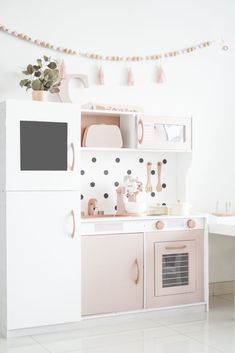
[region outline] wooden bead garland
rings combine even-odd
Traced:
[[[51,43],[37,39],[32,39],[29,35],[10,30],[4,25],[0,25],[0,31],[25,41],[31,42],[32,44],[60,52],[61,53],[83,57],[88,59],[97,60],[117,62],[124,61],[132,62],[153,61],[157,61],[163,58],[162,57],[166,58],[170,58],[175,57],[179,55],[191,53],[196,50],[206,48],[212,45],[216,41],[208,41],[186,48],[180,50],[176,50],[160,54],[141,56],[105,56],[95,53],[82,53],[77,51],[70,48],[63,48],[59,46],[56,46]]]

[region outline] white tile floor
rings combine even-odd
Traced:
[[[188,312],[180,315],[175,312],[161,318],[156,319],[156,313],[149,313],[110,318],[85,321],[82,329],[78,329],[69,331],[31,336],[20,338],[0,339],[0,353],[102,353],[217,353],[222,352],[227,353],[231,353],[235,352],[235,322],[233,319],[233,295],[222,295],[224,296],[211,297],[210,311],[208,314],[199,312],[193,313]]]

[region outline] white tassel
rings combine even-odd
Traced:
[[[158,64],[156,71],[157,69],[156,74],[156,83],[159,84],[166,82],[166,77],[163,69],[161,63],[159,66]]]
[[[128,86],[133,86],[135,82],[134,76],[133,72],[131,68],[128,68],[128,73],[127,82]]]
[[[102,65],[100,65],[100,67],[98,69],[97,81],[99,85],[104,85],[104,73]]]

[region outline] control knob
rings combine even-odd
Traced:
[[[191,229],[195,228],[196,226],[196,221],[193,219],[189,219],[187,222],[187,227]]]
[[[156,225],[156,229],[158,230],[160,230],[164,229],[165,225],[164,221],[157,221],[155,227]]]

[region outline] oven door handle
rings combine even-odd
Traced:
[[[188,246],[186,245],[181,245],[177,246],[167,246],[166,245],[165,250],[177,250],[184,249]]]

